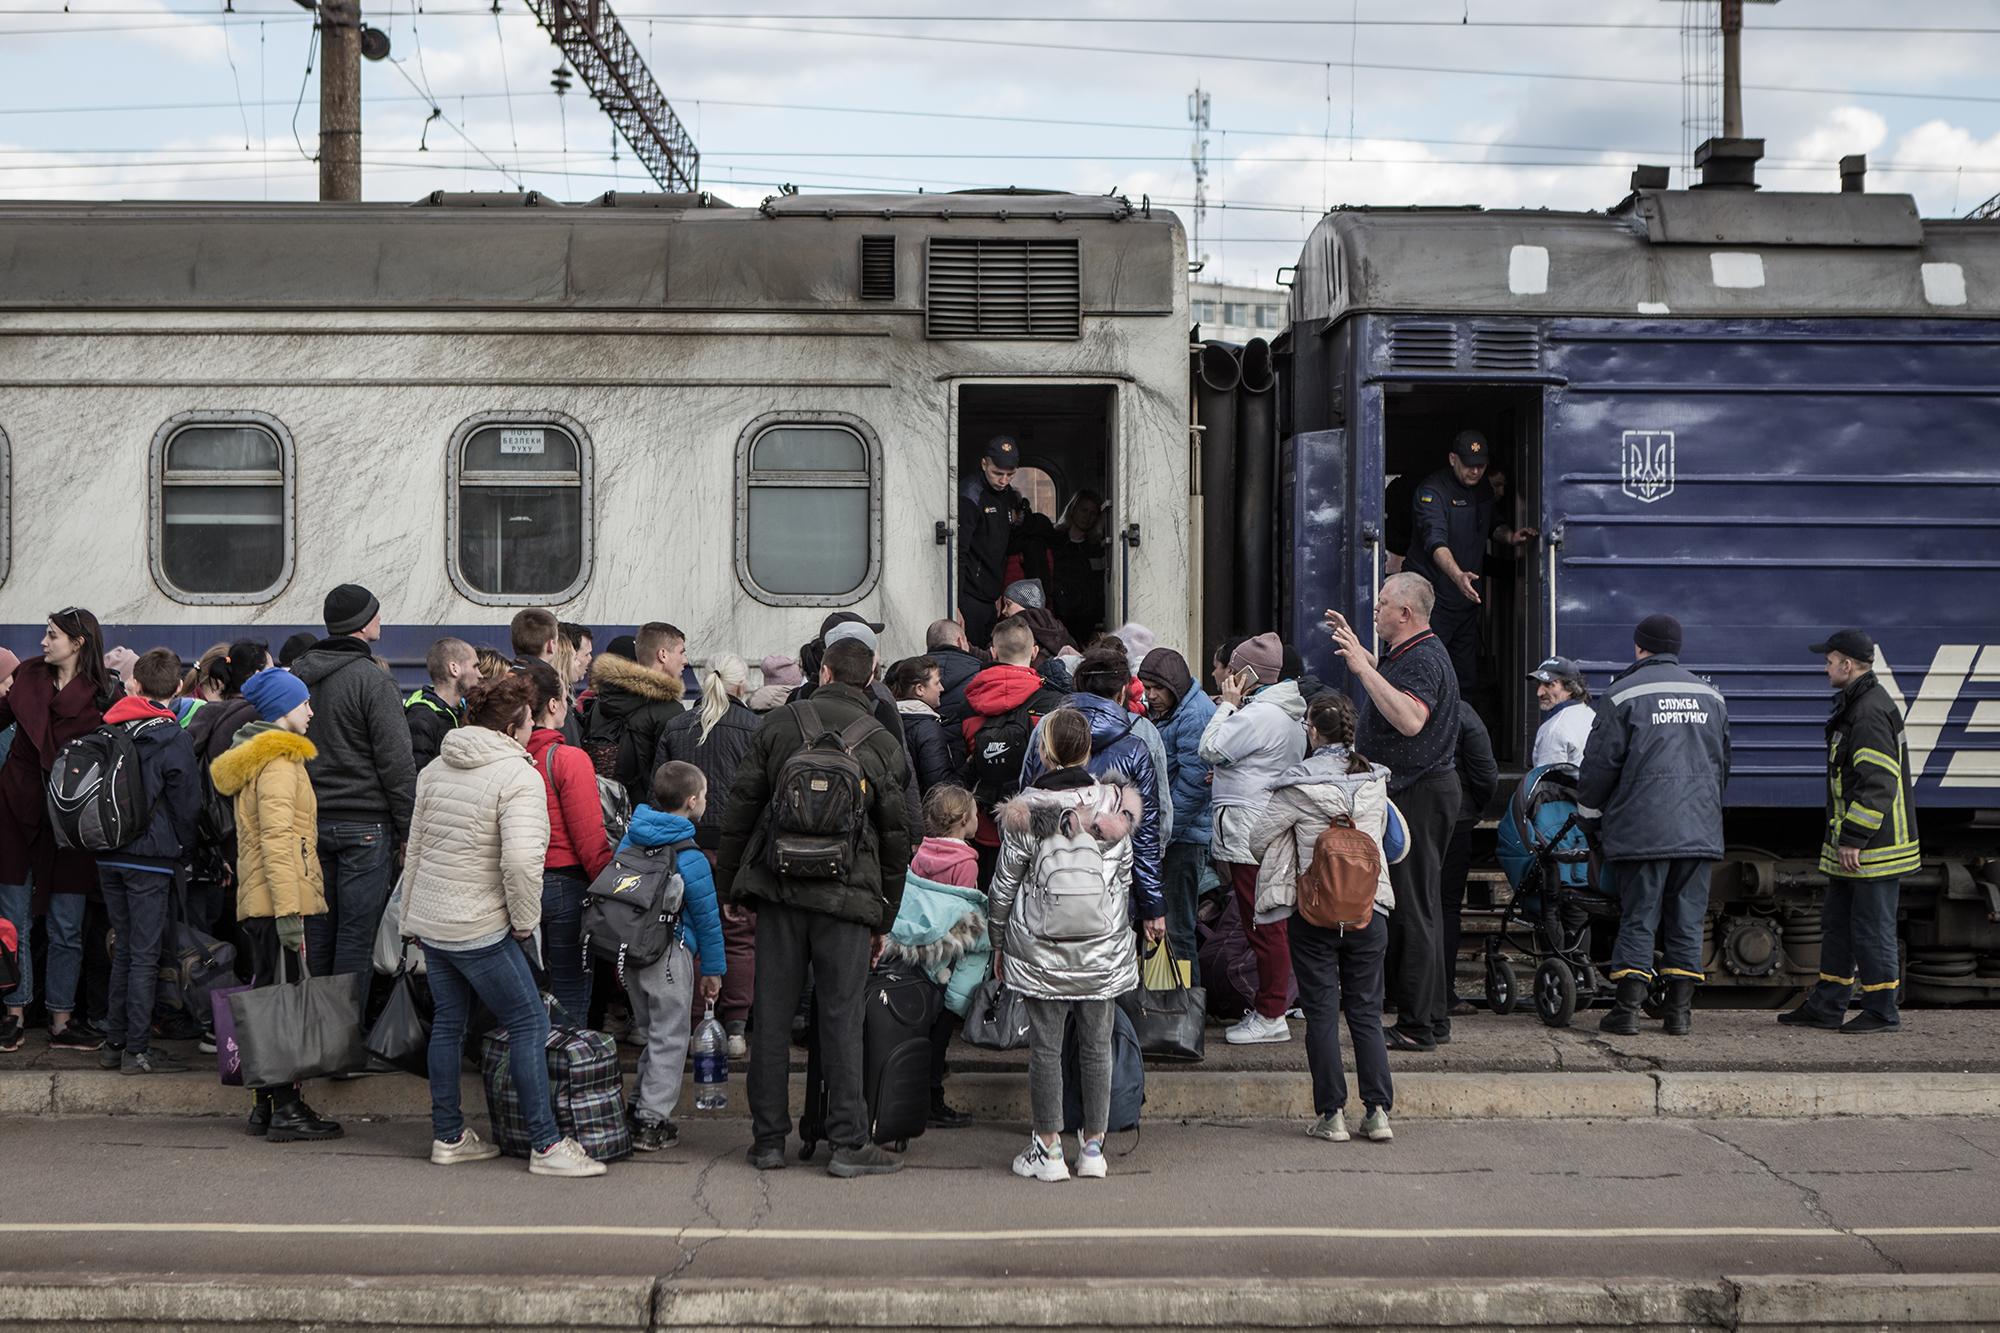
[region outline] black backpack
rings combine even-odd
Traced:
[[[826,727],[810,699],[792,705],[801,732],[801,746],[780,766],[770,805],[769,866],[780,876],[820,879],[846,880],[856,864],[861,833],[867,814],[868,782],[854,750],[882,725],[868,712],[837,733]]]
[[[233,799],[222,796],[213,784],[209,761],[200,760],[202,804],[198,814],[196,844],[189,851],[192,874],[200,882],[215,884],[227,883],[233,870],[236,828]],[[207,703],[196,698],[178,721],[184,733],[196,715]]]
[[[678,853],[696,846],[691,839],[655,847],[624,847],[589,886],[581,920],[583,965],[587,974],[594,956],[614,964],[620,984],[624,984],[627,967],[642,968],[661,960],[673,946],[684,901],[685,883],[678,869]]]
[[[1008,712],[988,717],[970,739],[964,775],[980,809],[988,811],[1020,790],[1022,766],[1038,715],[1032,711],[1032,700]]]
[[[150,718],[134,723],[101,726],[64,744],[58,751],[47,784],[47,808],[58,845],[64,849],[97,852],[113,851],[139,837],[147,827],[151,809],[135,738],[138,731],[170,722],[164,718]]]

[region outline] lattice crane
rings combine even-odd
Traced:
[[[580,76],[594,98],[660,186],[669,192],[694,193],[699,189],[699,153],[688,131],[666,100],[640,54],[606,0],[527,0],[528,5]]]

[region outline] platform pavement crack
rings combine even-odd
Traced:
[[[1822,1225],[1864,1245],[1894,1273],[1901,1274],[1907,1271],[1906,1266],[1869,1237],[1839,1223],[1825,1206],[1821,1192],[1778,1170],[1756,1153],[1716,1132],[1696,1123],[1692,1128],[1698,1133],[1751,1162],[1772,1178],[1797,1192],[1805,1209],[1811,1217]]]
[[[1635,1073],[1656,1073],[1665,1069],[1664,1061],[1657,1057],[1629,1054],[1618,1049],[1602,1037],[1586,1037],[1585,1042],[1591,1049],[1604,1057],[1620,1072]]]
[[[706,1188],[710,1174],[723,1159],[732,1155],[738,1150],[734,1148],[725,1148],[711,1155],[697,1176],[690,1197],[691,1201],[706,1220],[710,1229],[720,1231],[724,1229],[722,1221],[706,1198]],[[662,1278],[662,1282],[672,1282],[688,1270],[706,1247],[720,1237],[711,1237],[690,1246],[684,1241],[676,1241],[682,1256],[673,1269]]]
[[[1982,1155],[2000,1160],[2000,1154],[1970,1138],[1947,1125],[1938,1126],[1944,1133],[1978,1152]]]

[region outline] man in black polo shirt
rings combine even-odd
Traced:
[[[1392,985],[1399,1021],[1386,1033],[1391,1050],[1428,1052],[1449,1039],[1448,978],[1442,925],[1441,862],[1461,802],[1455,763],[1458,734],[1459,682],[1448,651],[1429,625],[1435,598],[1427,578],[1407,571],[1387,578],[1377,594],[1373,616],[1384,651],[1379,663],[1339,612],[1327,611],[1327,625],[1346,664],[1367,693],[1357,729],[1357,747],[1364,756],[1391,769],[1389,789],[1409,828],[1409,852],[1390,872],[1396,901],[1390,927],[1398,958]]]

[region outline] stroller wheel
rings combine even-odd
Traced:
[[[1537,1013],[1544,1024],[1553,1027],[1567,1027],[1575,1011],[1577,996],[1575,976],[1569,965],[1560,959],[1551,958],[1543,961],[1536,971],[1534,985],[1534,1000]]]
[[[1488,956],[1486,963],[1485,994],[1490,1011],[1498,1015],[1510,1014],[1518,1002],[1518,983],[1514,969],[1509,961],[1495,952]]]
[[[1641,1005],[1642,1011],[1647,1018],[1657,1020],[1663,1017],[1666,1009],[1666,982],[1664,977],[1656,974],[1652,980],[1647,994]]]

